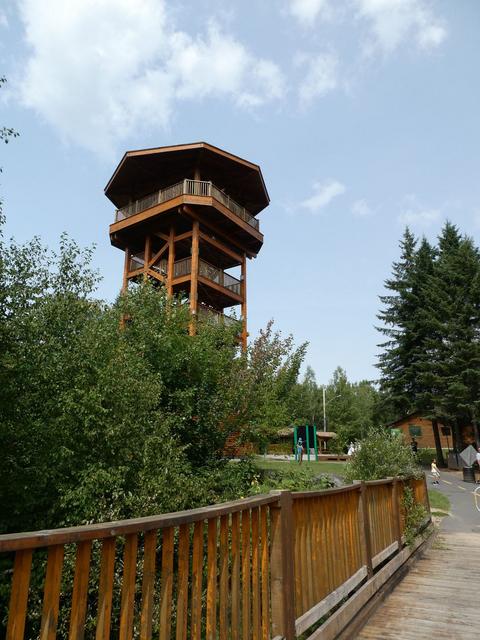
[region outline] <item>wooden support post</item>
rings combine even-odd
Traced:
[[[127,290],[128,284],[128,274],[129,270],[130,254],[130,250],[128,247],[125,249],[124,270],[123,276],[122,293],[123,293]]]
[[[149,234],[145,236],[144,259],[144,280],[147,280],[148,276],[148,270],[152,255],[152,250],[151,237]]]
[[[171,225],[169,234],[168,245],[168,255],[167,278],[167,292],[168,296],[172,296],[173,292],[173,288],[172,283],[174,276],[175,249],[174,229]]]
[[[425,506],[428,512],[429,522],[433,521],[432,520],[431,508],[430,503],[428,492],[428,489],[426,475],[424,472],[423,477],[423,482],[425,501]]]
[[[293,561],[294,553],[292,496],[289,491],[279,491],[279,497],[278,506],[271,505],[270,509],[271,519],[271,599],[272,633],[273,638],[279,636],[287,640],[295,640],[295,601],[294,578],[294,566]]]
[[[359,516],[360,531],[362,539],[361,541],[364,555],[365,562],[367,569],[368,580],[373,576],[372,553],[371,534],[368,510],[367,498],[366,493],[367,489],[366,484],[362,481],[360,485]]]
[[[241,333],[242,350],[246,352],[247,344],[247,339],[248,335],[247,330],[247,285],[246,262],[246,254],[244,253],[242,257],[241,270],[241,292],[242,302],[241,306],[242,324],[242,335]]]
[[[397,478],[394,478],[392,482],[392,505],[394,521],[394,526],[395,536],[398,542],[398,546],[399,552],[402,548],[402,542],[401,519],[401,497],[399,489],[399,483]]]
[[[192,315],[192,319],[190,323],[190,327],[189,331],[190,335],[194,335],[196,331],[196,324],[198,304],[198,282],[199,260],[199,222],[194,220],[193,225],[192,244],[191,263],[190,286],[190,311]]]

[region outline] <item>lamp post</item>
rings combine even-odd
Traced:
[[[326,401],[326,388],[324,384],[322,388],[323,396],[323,431],[326,432],[326,404],[328,404]],[[337,398],[341,396],[341,394],[337,394],[328,400],[328,402],[331,402],[332,400]]]
[[[323,394],[323,431],[326,432],[326,404],[325,399],[326,391],[325,386],[324,384],[322,388]]]

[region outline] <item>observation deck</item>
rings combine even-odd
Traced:
[[[260,166],[204,142],[190,144],[130,151],[125,154],[105,188],[105,194],[116,207],[114,220],[109,229],[111,243],[125,252],[123,289],[127,289],[129,281],[148,278],[165,286],[168,294],[188,298],[192,319],[189,333],[195,334],[197,321],[208,320],[221,323],[241,322],[241,347],[247,348],[247,259],[256,257],[264,242],[257,215],[270,204]],[[241,306],[239,322],[223,314],[225,308]],[[238,268],[239,279],[225,270]]]

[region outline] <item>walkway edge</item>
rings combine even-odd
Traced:
[[[406,547],[381,569],[367,582],[319,628],[313,634],[309,636],[307,640],[347,640],[353,638],[364,625],[374,610],[404,576],[412,564],[417,560],[418,556],[432,544],[438,531],[431,523],[424,532],[422,536],[418,538],[411,547]]]

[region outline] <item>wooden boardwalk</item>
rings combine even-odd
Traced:
[[[480,535],[476,532],[452,532],[441,532],[432,546],[415,564],[403,580],[387,598],[356,637],[360,640],[470,640],[479,636],[480,629],[480,608],[478,600],[478,586],[480,579],[478,560],[480,552]]]

